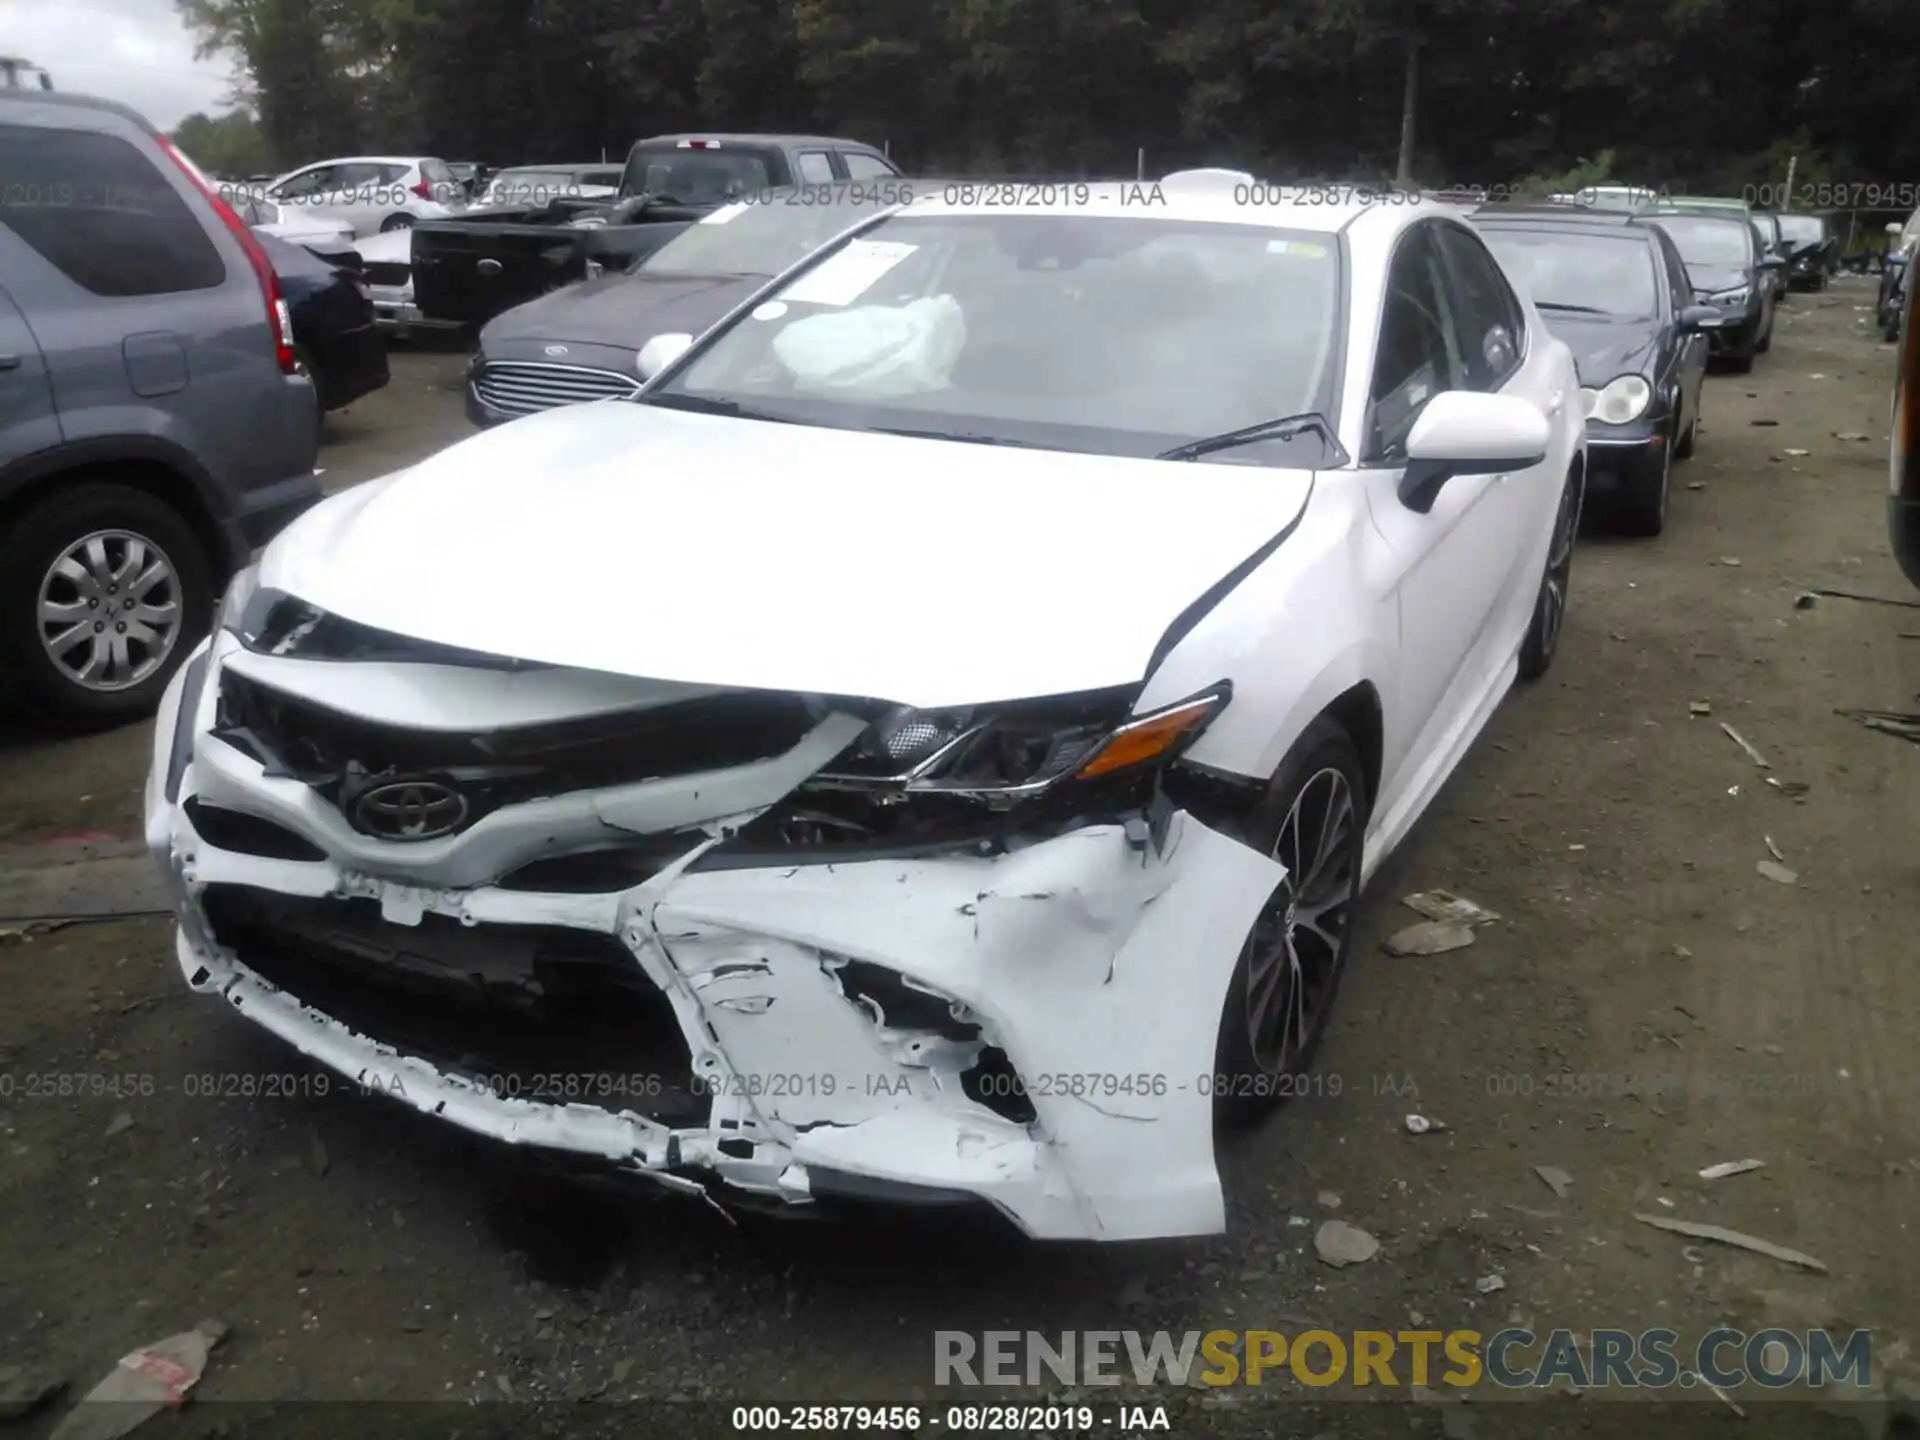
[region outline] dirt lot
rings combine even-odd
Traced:
[[[615,1400],[838,1401],[930,1398],[934,1330],[1231,1329],[1668,1326],[1693,1339],[1716,1325],[1872,1327],[1875,1389],[1920,1377],[1920,982],[1920,749],[1835,716],[1836,707],[1915,708],[1920,610],[1797,596],[1812,586],[1903,596],[1883,531],[1889,354],[1862,321],[1872,291],[1857,282],[1794,300],[1753,376],[1710,379],[1698,456],[1679,468],[1669,532],[1655,543],[1588,538],[1577,557],[1569,632],[1549,681],[1516,694],[1374,890],[1325,1064],[1327,1098],[1296,1102],[1224,1152],[1231,1233],[1205,1242],[1049,1250],[905,1227],[730,1224],[695,1201],[580,1190],[378,1099],[306,1093],[314,1072],[179,982],[162,920],[78,926],[0,943],[0,1363],[37,1362],[83,1389],[132,1347],[216,1314],[234,1326],[187,1411],[153,1433],[368,1428],[300,1402],[576,1398],[567,1427],[615,1415]],[[1702,1391],[1652,1429],[1646,1399],[1538,1397],[1514,1406],[1484,1389],[1439,1420],[1343,1387],[1311,1393],[1289,1382],[1230,1395],[1162,1394],[1177,1434],[1893,1434],[1879,1409],[1773,1405],[1742,1390],[1745,1423]],[[23,847],[79,832],[135,832],[145,728],[63,744],[0,739],[0,843]],[[333,422],[328,483],[362,480],[461,436],[456,354],[399,354],[392,388]],[[1391,960],[1377,940],[1414,919],[1397,897],[1433,885],[1467,894],[1504,916],[1465,951]],[[1722,1224],[1819,1257],[1828,1275],[1644,1227],[1636,1212]],[[1315,1262],[1311,1228],[1335,1209],[1381,1244],[1369,1262],[1337,1271]],[[131,1097],[27,1094],[31,1077],[102,1073],[137,1078]],[[428,1433],[477,1432],[479,1412],[426,1410]],[[208,1098],[203,1076],[292,1093]],[[1700,1167],[1751,1156],[1761,1171],[1706,1183]],[[1799,883],[1763,877],[1771,842]],[[1411,1111],[1445,1121],[1440,1134],[1408,1135]],[[1766,755],[1764,771],[1721,729],[1724,720]],[[1562,1198],[1534,1172],[1540,1164],[1573,1177]],[[19,1428],[45,1434],[58,1406]]]

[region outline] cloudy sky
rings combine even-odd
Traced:
[[[0,0],[0,43],[7,52],[45,68],[57,89],[105,96],[129,103],[160,129],[169,130],[194,110],[217,114],[232,82],[231,66],[226,60],[195,61],[193,38],[179,20],[172,0]]]

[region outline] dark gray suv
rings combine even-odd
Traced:
[[[209,628],[225,579],[294,516],[317,499],[315,396],[294,355],[290,318],[272,268],[253,234],[213,192],[202,174],[136,113],[111,101],[0,88],[0,698],[66,721],[112,723],[150,713],[173,672]]]

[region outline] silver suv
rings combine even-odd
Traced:
[[[208,630],[226,578],[288,521],[318,498],[314,391],[295,359],[288,306],[258,241],[187,158],[130,109],[107,100],[0,88],[0,698],[70,722],[115,723],[151,713],[173,672]]]

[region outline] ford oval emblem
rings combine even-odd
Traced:
[[[477,272],[482,275],[491,276],[500,274],[503,268],[502,264],[498,259],[486,258],[479,261],[476,266]]]
[[[555,344],[544,347],[544,354],[555,358],[567,356],[570,352],[568,346]]]
[[[401,841],[420,841],[447,835],[460,828],[472,809],[466,797],[451,787],[435,781],[407,781],[382,785],[365,792],[353,806],[352,819],[356,829],[376,838]]]

